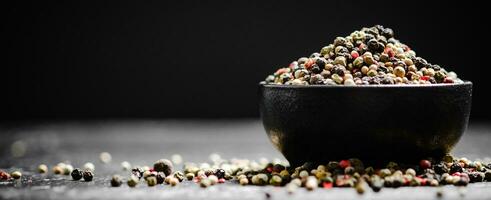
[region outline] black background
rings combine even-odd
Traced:
[[[364,26],[379,24],[394,29],[396,36],[428,61],[457,72],[461,78],[472,81],[474,85],[472,119],[477,120],[489,119],[491,110],[489,91],[489,42],[491,35],[484,10],[487,6],[455,2],[373,1],[325,1],[316,2],[298,1],[185,1],[123,2],[119,1],[38,3],[34,4],[20,3],[2,6],[2,46],[6,52],[2,54],[2,120],[121,118],[197,118],[258,117],[256,94],[257,84],[276,69],[302,56],[307,56],[333,41],[336,36],[344,36]]]

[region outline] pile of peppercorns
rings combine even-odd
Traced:
[[[459,83],[463,83],[454,72],[448,72],[442,67],[428,62],[424,59],[416,56],[416,53],[404,44],[395,39],[393,30],[379,25],[359,30],[352,33],[346,37],[337,37],[332,44],[322,48],[319,53],[314,53],[309,57],[302,57],[297,60],[292,62],[288,67],[278,69],[274,74],[267,77],[264,83],[268,84],[289,85],[343,85],[416,84]]]

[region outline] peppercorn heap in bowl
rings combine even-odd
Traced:
[[[407,46],[394,39],[392,30],[381,26],[375,26],[355,31],[349,36],[336,38],[332,44],[322,48],[320,52],[293,62],[286,68],[282,68],[259,84],[259,108],[264,127],[272,143],[288,160],[294,166],[309,162],[325,163],[331,160],[339,160],[355,157],[375,164],[390,161],[398,161],[406,163],[413,163],[429,157],[438,158],[450,152],[466,129],[471,109],[472,82],[460,80],[455,73],[446,71],[443,67],[431,64],[419,57]]]
[[[302,57],[297,60],[292,62],[288,67],[278,69],[273,75],[269,75],[264,82],[267,84],[294,85],[343,85],[396,84],[427,84],[450,83],[463,83],[454,72],[448,72],[442,67],[438,65],[429,63],[424,59],[415,55],[417,54],[406,45],[395,39],[393,30],[379,25],[355,31],[348,36],[344,37],[337,37],[332,43],[322,48],[319,53],[314,53],[308,57]]]

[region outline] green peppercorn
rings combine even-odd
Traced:
[[[275,186],[280,186],[282,183],[282,178],[280,176],[276,175],[274,175],[274,177],[273,175],[269,181],[269,184]]]
[[[211,181],[207,178],[203,178],[205,179],[201,179],[200,184],[201,187],[205,188],[211,186]]]
[[[347,66],[346,59],[344,56],[337,56],[335,59],[333,64],[338,64],[343,66]]]
[[[43,164],[42,164],[38,166],[38,173],[42,173],[41,174],[47,173],[48,169],[47,165]]]
[[[122,177],[118,175],[114,175],[111,180],[110,183],[112,187],[117,187],[121,186],[122,182]]]
[[[147,176],[146,181],[148,186],[151,187],[155,186],[157,184],[157,180],[156,177],[152,176],[148,177]]]
[[[63,174],[66,175],[70,175],[71,171],[72,173],[73,167],[73,166],[69,164],[65,164],[67,165],[64,165],[63,170]]]
[[[15,179],[20,179],[22,177],[22,173],[19,171],[15,171],[11,173],[11,177]]]
[[[138,184],[139,180],[139,178],[137,176],[133,175],[131,175],[128,180],[127,183],[128,186],[130,187],[134,187]]]

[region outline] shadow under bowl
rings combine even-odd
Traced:
[[[259,103],[260,113],[266,133],[273,144],[285,157],[293,167],[309,162],[326,164],[328,161],[355,158],[374,165],[385,164],[389,161],[412,163],[417,162],[421,159],[430,157],[438,159],[450,151],[459,140],[466,129],[471,109],[472,87],[471,81],[457,84],[405,85],[332,86],[320,85],[298,86],[259,84]]]

